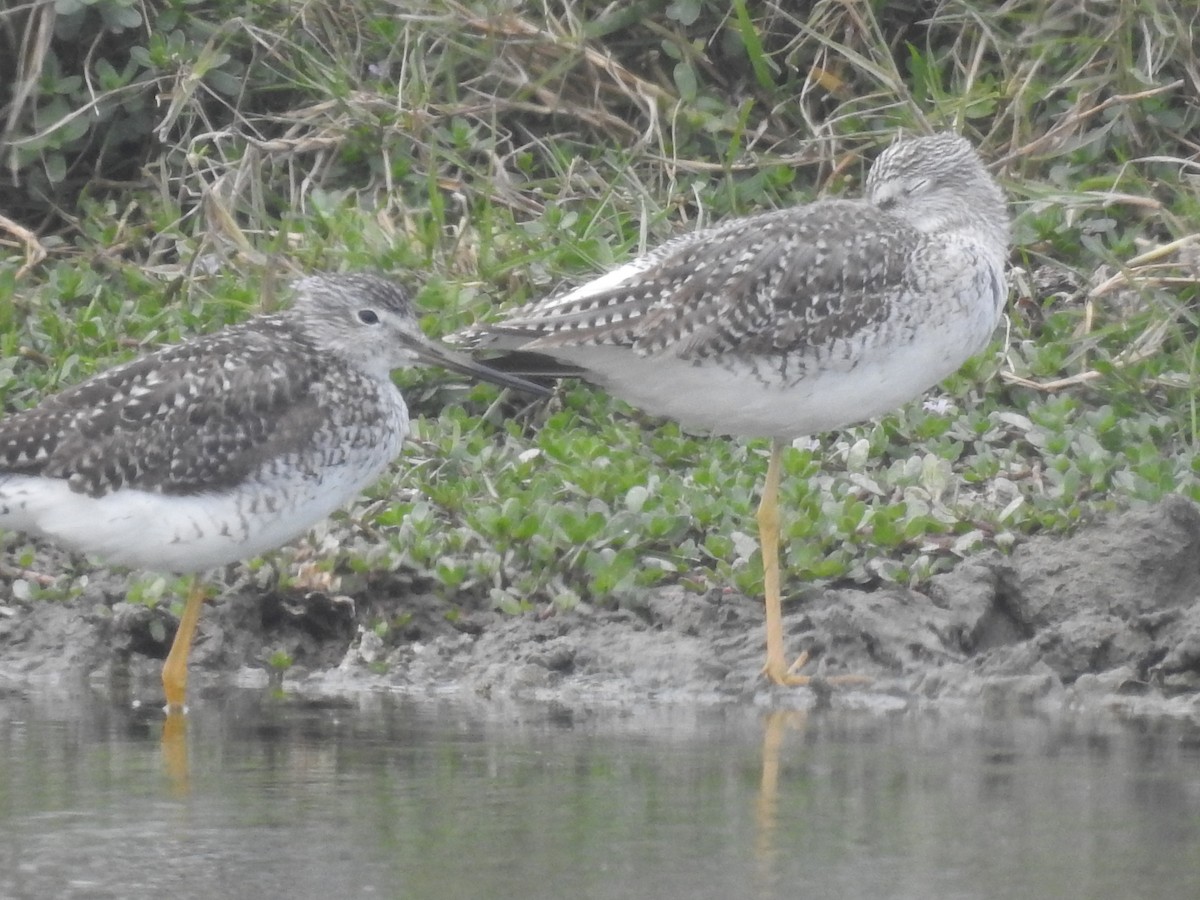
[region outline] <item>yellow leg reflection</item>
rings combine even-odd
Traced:
[[[762,748],[762,767],[760,785],[756,806],[756,831],[755,850],[756,858],[767,867],[763,871],[769,880],[770,868],[776,855],[776,843],[781,757],[785,736],[789,727],[801,732],[806,724],[807,715],[804,711],[783,710],[768,713],[764,725]]]
[[[173,793],[180,796],[190,793],[190,770],[187,741],[187,717],[181,712],[168,712],[164,722],[161,741],[161,748],[164,770]]]
[[[185,605],[173,643],[162,670],[162,679],[168,714],[175,713],[182,714],[186,708],[186,691],[188,676],[188,660],[205,597],[204,588],[199,576],[195,576],[189,589]]]

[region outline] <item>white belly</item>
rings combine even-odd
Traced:
[[[626,347],[580,346],[550,350],[565,361],[591,370],[587,378],[634,406],[675,420],[691,431],[750,436],[790,438],[825,432],[885,414],[916,397],[956,371],[972,355],[982,349],[990,338],[993,319],[966,323],[895,347],[884,342],[872,347],[834,347],[819,361],[810,361],[802,372],[794,363],[779,376],[779,359],[703,361],[697,363],[669,355],[639,356]]]
[[[197,572],[260,555],[293,540],[353,498],[376,479],[398,453],[408,424],[365,455],[334,466],[320,467],[303,478],[281,481],[266,468],[258,480],[238,492],[171,495],[127,488],[98,498],[75,492],[61,479],[19,475],[0,475],[0,527],[40,535],[70,548],[102,557],[106,562],[146,569],[176,572]]]

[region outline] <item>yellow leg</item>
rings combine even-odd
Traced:
[[[764,573],[764,595],[766,626],[767,659],[763,670],[769,680],[777,685],[802,686],[811,683],[811,677],[793,674],[808,661],[808,653],[804,650],[790,666],[786,661],[783,637],[779,563],[780,519],[778,505],[781,463],[784,443],[776,439],[772,443],[767,473],[757,514]],[[838,675],[825,678],[826,682],[833,684],[869,684],[872,678],[856,675]]]
[[[780,522],[778,499],[783,442],[777,439],[772,444],[767,473],[757,514],[764,574],[764,596],[766,623],[767,660],[764,670],[770,681],[783,685],[803,685],[809,683],[809,677],[793,675],[792,670],[803,664],[806,654],[791,667],[786,661],[784,650],[779,561]]]
[[[182,712],[170,711],[165,718],[161,739],[161,747],[164,769],[173,793],[177,796],[186,796],[190,791],[190,773],[187,742],[187,718]]]
[[[162,678],[168,714],[176,714],[184,712],[188,674],[188,659],[205,597],[204,586],[196,575],[189,590],[185,605],[173,643],[162,670]]]

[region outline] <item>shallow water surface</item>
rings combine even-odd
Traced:
[[[910,716],[659,708],[595,712],[370,696],[350,702],[276,702],[247,691],[196,705],[180,732],[165,733],[161,716],[82,701],[0,697],[0,897],[195,898],[471,897],[580,898],[838,897],[846,898],[1200,897],[1200,732],[1180,724]]]

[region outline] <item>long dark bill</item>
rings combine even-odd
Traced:
[[[500,371],[489,367],[442,345],[430,341],[414,346],[422,363],[437,366],[476,379],[542,397],[550,395],[550,390],[546,386],[540,385],[515,375]]]

